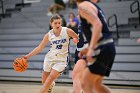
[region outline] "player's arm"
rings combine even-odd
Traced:
[[[98,15],[97,8],[94,6],[89,2],[88,2],[84,1],[86,2],[80,4],[79,7],[79,14],[89,22],[92,26],[92,34],[91,43],[90,41],[89,49],[92,49],[93,50],[98,40],[99,40],[102,29],[102,24],[98,17]],[[88,3],[88,7],[87,5]]]
[[[28,59],[28,58],[32,57],[32,56],[37,54],[42,51],[42,48],[43,50],[46,44],[47,44],[49,40],[48,39],[48,32],[44,37],[43,39],[37,47],[32,51],[28,54],[24,56],[24,57]]]
[[[71,36],[73,38],[73,42],[76,43],[80,42],[79,41],[78,39],[78,35],[71,29],[67,28],[67,32],[70,38]]]

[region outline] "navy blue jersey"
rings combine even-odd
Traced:
[[[101,31],[102,35],[102,36],[99,40],[99,41],[103,39],[107,39],[111,38],[111,33],[109,31],[106,21],[103,11],[98,7],[99,6],[95,4],[89,1],[87,1],[91,3],[97,8],[98,12],[98,16],[102,24],[102,33]],[[91,31],[92,25],[85,20],[87,19],[85,19],[80,16],[81,22],[81,27],[83,31],[83,33],[84,33],[86,38],[88,42],[89,43],[91,39],[92,32]]]

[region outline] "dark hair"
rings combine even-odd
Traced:
[[[50,20],[51,24],[54,20],[58,19],[62,19],[61,20],[63,19],[57,14],[54,14],[51,18]]]
[[[73,17],[75,17],[75,16],[74,12],[71,11],[69,14],[69,18],[72,13]]]

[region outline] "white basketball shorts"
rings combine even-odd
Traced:
[[[49,61],[45,60],[44,62],[43,69],[44,71],[48,72],[52,71],[50,70],[53,69],[61,73],[62,72],[64,71],[67,65],[67,62],[60,62],[56,61],[58,62],[54,61]]]

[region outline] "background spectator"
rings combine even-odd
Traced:
[[[78,19],[73,12],[70,12],[68,17],[69,17],[67,21],[67,27],[70,28],[76,32],[77,32],[79,23],[79,20]]]
[[[59,12],[57,11],[65,9],[66,6],[64,2],[62,1],[64,0],[54,0],[54,4],[49,7],[48,10],[47,16],[48,14],[48,16],[52,16],[53,14],[54,13]]]
[[[75,0],[69,0],[68,3],[68,5],[69,7],[75,9],[73,8],[77,8],[77,5]]]

